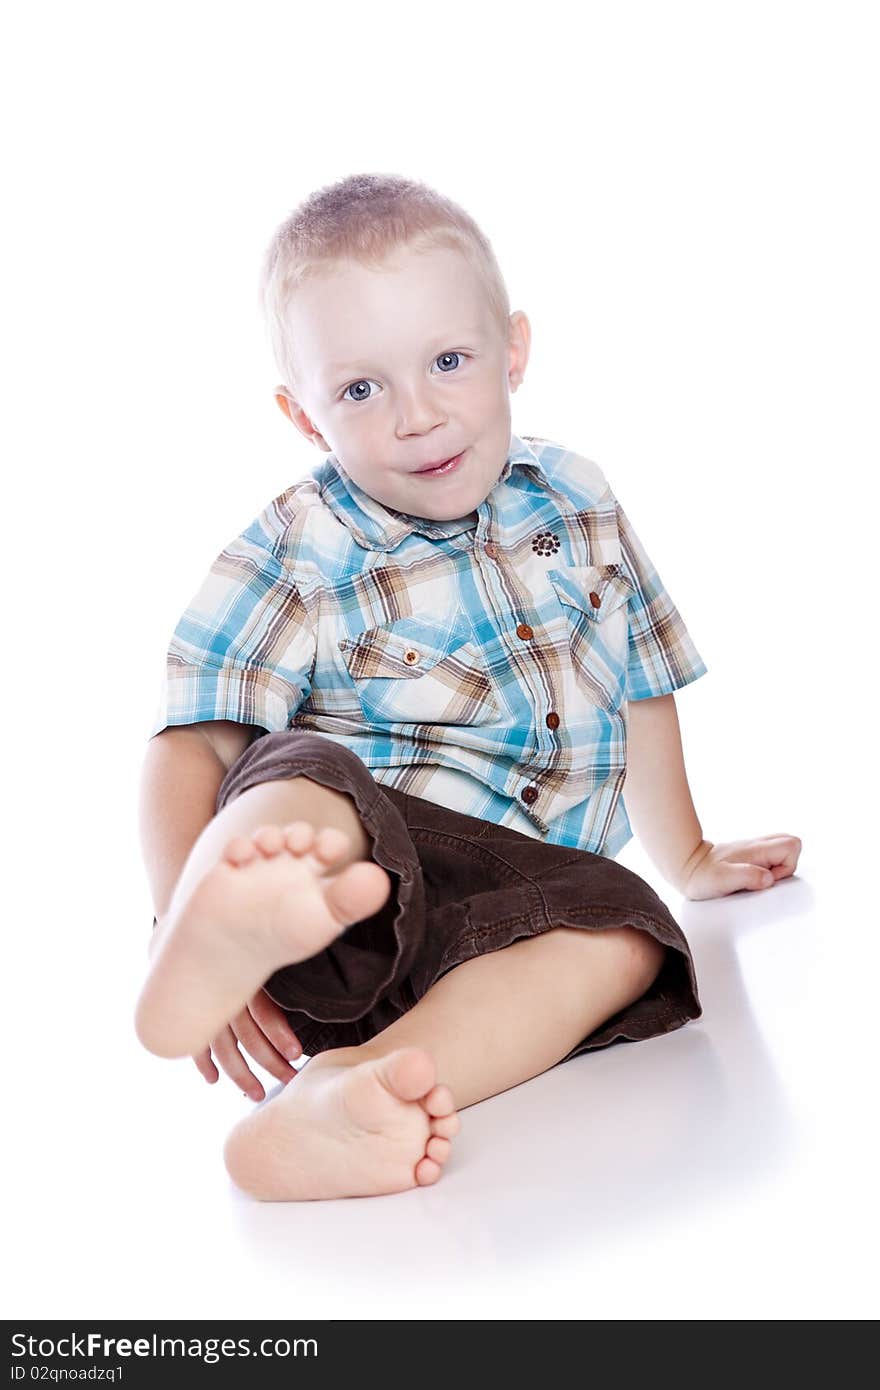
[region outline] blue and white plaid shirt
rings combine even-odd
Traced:
[[[160,707],[149,737],[168,726],[226,719],[272,731],[303,728],[344,745],[360,756],[377,782],[550,842],[614,857],[633,834],[621,795],[626,768],[626,702],[670,694],[707,671],[667,591],[597,464],[547,440],[513,435],[506,465],[490,494],[470,517],[437,523],[390,510],[359,489],[332,454],[277,498],[218,556],[171,636]]]

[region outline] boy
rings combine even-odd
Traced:
[[[457,1111],[593,1047],[665,1033],[700,1015],[692,958],[680,928],[650,886],[612,859],[631,834],[621,790],[657,867],[689,899],[769,886],[795,870],[801,842],[784,835],[717,846],[703,838],[686,783],[673,692],[707,669],[599,467],[551,443],[512,435],[509,396],[521,384],[530,351],[529,321],[510,306],[490,244],[464,210],[419,183],[365,174],[315,192],[278,230],[265,259],[262,296],[283,381],[275,398],[295,427],[330,458],[279,497],[220,555],[177,626],[169,651],[163,704],[148,745],[142,788],[142,839],[159,924],[135,1022],[142,1043],[160,1056],[193,1055],[207,1080],[218,1079],[214,1059],[257,1100],[264,1096],[238,1045],[288,1086],[234,1128],[224,1154],[233,1181],[262,1200],[381,1194],[437,1181],[459,1124]],[[311,1058],[298,1074],[287,1063],[306,1052]]]

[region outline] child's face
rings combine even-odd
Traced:
[[[479,506],[496,483],[506,461],[511,436],[510,393],[521,383],[528,357],[531,329],[522,311],[511,315],[506,336],[491,314],[486,291],[475,270],[458,251],[445,247],[416,252],[403,246],[378,270],[346,260],[299,287],[292,301],[288,322],[299,366],[297,395],[280,387],[275,399],[300,431],[322,449],[332,451],[352,480],[373,498],[392,509],[428,519],[447,520],[467,516]],[[444,461],[464,451],[463,459],[447,474],[419,473],[427,465]]]

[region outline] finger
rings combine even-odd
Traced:
[[[192,1058],[200,1073],[209,1084],[213,1084],[217,1082],[219,1078],[219,1072],[212,1059],[210,1048]]]
[[[794,873],[798,863],[803,846],[801,840],[794,836],[781,837],[784,845],[784,853],[775,865],[769,865],[774,871],[774,878],[786,877]]]
[[[726,859],[717,861],[713,866],[711,876],[704,875],[702,881],[689,883],[686,896],[691,900],[721,897],[741,891],[756,891],[773,886],[772,874],[758,866],[748,863]]]
[[[738,846],[737,860],[756,863],[770,870],[778,866],[788,867],[792,872],[796,865],[802,848],[802,842],[795,836],[770,836]]]
[[[252,1072],[238,1048],[236,1037],[228,1025],[215,1040],[212,1046],[215,1058],[223,1072],[236,1084],[243,1093],[253,1100],[260,1101],[265,1098],[265,1092],[259,1080]]]
[[[286,1083],[296,1075],[295,1071],[276,1049],[254,1021],[249,1012],[245,1010],[233,1020],[230,1026],[238,1041],[250,1056],[278,1080]]]
[[[749,858],[753,863],[760,866],[769,876],[767,883],[774,883],[794,874],[799,858],[801,845],[799,841],[792,842],[788,837],[772,845],[764,846]]]
[[[725,870],[725,893],[729,893],[742,890],[757,891],[773,886],[775,880],[772,872],[756,864],[748,863],[734,863],[723,866]]]
[[[249,1011],[259,1027],[280,1053],[290,1061],[299,1059],[302,1055],[302,1045],[288,1022],[284,1012],[264,991],[260,991],[249,1004]]]
[[[798,859],[796,855],[794,856],[786,856],[784,860],[768,866],[774,881],[793,875],[797,865]]]

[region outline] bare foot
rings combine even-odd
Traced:
[[[362,1048],[333,1049],[315,1056],[282,1092],[241,1121],[231,1133],[224,1149],[227,1168],[236,1185],[261,1200],[303,1200],[387,1194],[436,1182],[460,1124],[448,1086],[436,1084],[436,1069],[431,1055],[419,1047],[408,1047],[358,1062]]]
[[[151,1051],[163,1057],[194,1055],[211,1042],[221,1028],[243,1008],[276,969],[316,955],[353,923],[373,915],[387,899],[392,885],[386,872],[373,862],[359,861],[337,868],[352,851],[350,839],[342,830],[328,826],[317,832],[307,822],[297,821],[285,827],[265,826],[229,842],[223,855],[182,904],[173,901],[152,953],[149,973],[137,1005],[135,1023],[138,1039]]]

